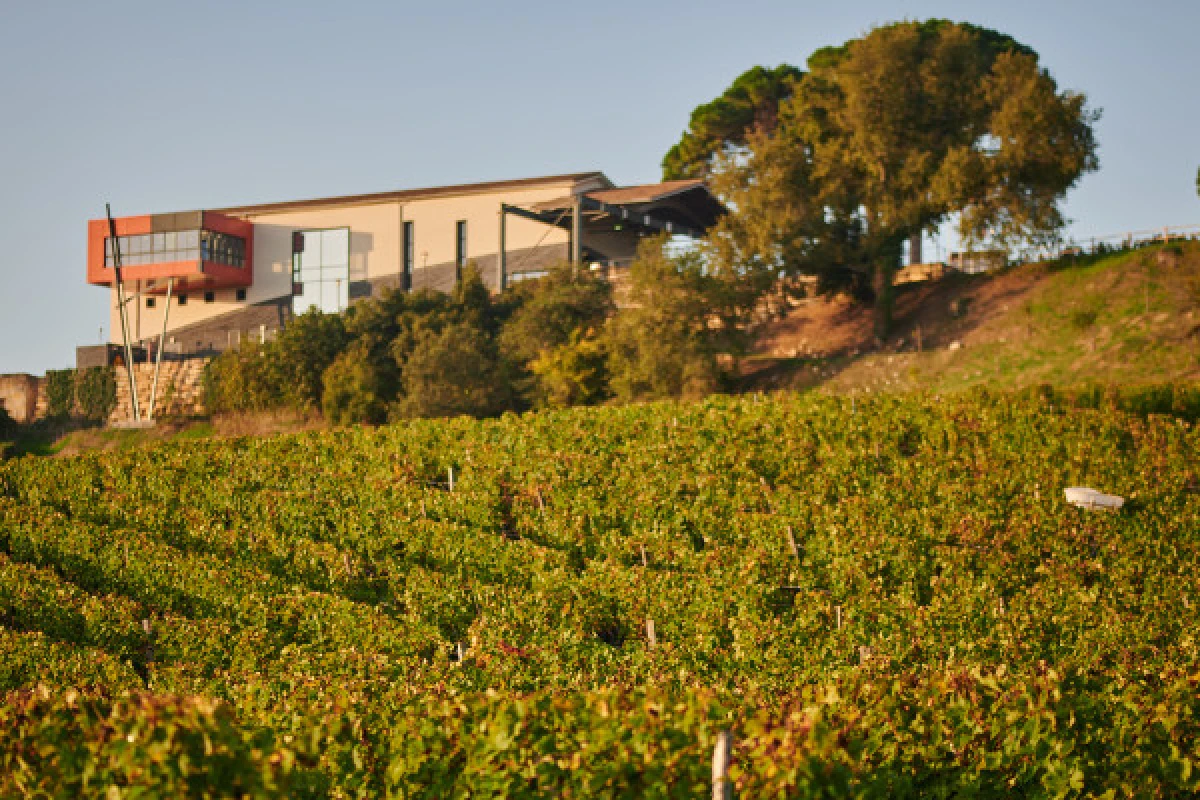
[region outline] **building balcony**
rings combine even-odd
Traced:
[[[175,291],[249,287],[253,280],[253,224],[237,218],[206,211],[124,217],[114,220],[117,234],[116,241],[111,238],[107,219],[89,220],[87,278],[92,285],[113,286],[116,280],[116,261],[119,252],[122,280],[126,283],[138,283],[143,293],[151,294],[165,292],[168,279],[175,278]]]

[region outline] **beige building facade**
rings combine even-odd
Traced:
[[[185,355],[219,351],[247,339],[271,338],[293,316],[313,307],[326,312],[339,312],[358,300],[389,290],[452,290],[466,265],[474,263],[493,292],[519,280],[542,275],[548,266],[570,259],[610,267],[629,263],[642,237],[663,231],[696,235],[723,211],[699,180],[617,188],[599,171],[546,177],[234,207],[149,218],[126,218],[130,225],[114,227],[123,248],[155,254],[157,247],[171,247],[173,220],[202,219],[201,240],[207,242],[208,228],[222,231],[232,256],[210,269],[206,251],[192,261],[155,265],[156,256],[121,255],[121,264],[133,263],[122,279],[130,340],[152,346],[166,326],[164,353]],[[89,253],[89,281],[110,287],[111,341],[123,339],[110,238],[103,238],[106,255]],[[98,240],[103,221],[93,221],[92,240]],[[125,238],[122,230],[150,231]]]

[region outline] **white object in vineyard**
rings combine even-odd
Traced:
[[[1116,510],[1121,508],[1125,502],[1123,498],[1116,495],[1106,494],[1094,489],[1086,487],[1072,487],[1064,489],[1067,502],[1084,509],[1093,510]]]

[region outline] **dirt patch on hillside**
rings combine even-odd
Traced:
[[[796,301],[787,315],[769,324],[753,350],[753,355],[784,359],[807,358],[844,358],[872,351],[916,348],[919,339],[922,348],[942,347],[961,339],[986,323],[1007,314],[1026,300],[1030,292],[1046,274],[1044,265],[1028,265],[991,276],[949,275],[939,280],[898,286],[892,336],[880,346],[873,334],[871,308],[846,296],[824,297],[811,296]]]

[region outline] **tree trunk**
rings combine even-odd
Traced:
[[[894,289],[893,280],[896,267],[889,261],[882,261],[876,264],[873,274],[874,305],[873,310],[874,334],[880,344],[886,341],[891,332],[894,303]]]

